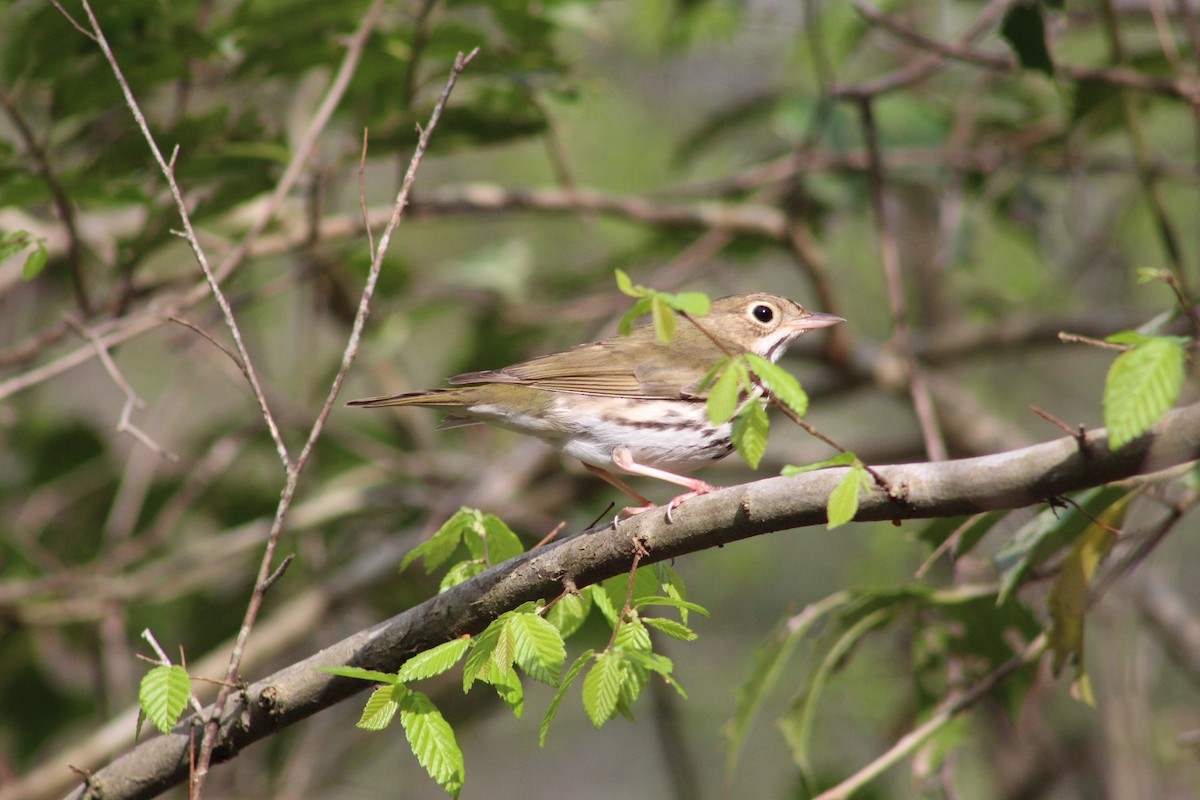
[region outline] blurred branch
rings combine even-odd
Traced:
[[[556,596],[567,583],[580,588],[627,571],[632,547],[649,552],[643,563],[652,563],[758,535],[825,524],[827,497],[845,473],[842,468],[806,473],[790,478],[772,478],[717,491],[688,501],[675,511],[672,524],[653,511],[544,546],[497,566],[389,620],[354,635],[245,688],[226,711],[211,745],[218,761],[232,758],[248,745],[361,691],[367,684],[318,672],[317,667],[347,664],[391,673],[416,653],[461,635],[479,632],[499,614],[523,602]],[[1200,404],[1170,412],[1147,434],[1112,453],[1104,430],[1088,432],[1086,450],[1071,436],[1004,454],[955,461],[878,467],[891,484],[906,492],[903,509],[877,490],[861,499],[857,521],[931,518],[1038,504],[1048,497],[1159,470],[1200,456]],[[151,797],[186,778],[191,722],[185,719],[171,734],[150,739],[92,775],[69,796],[81,799],[89,790],[111,799]],[[942,712],[956,713],[975,699],[969,689]],[[984,679],[996,683],[1021,664],[1013,663]],[[1036,657],[1036,647],[1032,644],[1023,657]]]

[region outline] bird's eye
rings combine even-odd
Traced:
[[[759,304],[754,306],[751,312],[754,318],[759,322],[764,324],[769,323],[774,319],[775,314],[774,310],[769,305],[763,304]]]

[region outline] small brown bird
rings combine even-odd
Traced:
[[[651,508],[655,505],[605,468],[615,467],[625,472],[660,479],[689,489],[669,502],[667,514],[685,500],[716,488],[702,481],[682,475],[725,457],[732,451],[732,423],[710,424],[700,382],[725,355],[750,352],[775,362],[792,342],[808,331],[844,322],[841,317],[808,311],[790,299],[759,293],[721,298],[713,302],[710,313],[697,319],[704,331],[691,324],[680,324],[670,343],[659,342],[651,324],[639,326],[626,335],[585,344],[495,370],[462,374],[447,379],[453,387],[351,401],[348,405],[374,408],[411,405],[449,410],[439,429],[484,422],[543,439],[637,501],[640,507],[625,510],[626,515]]]

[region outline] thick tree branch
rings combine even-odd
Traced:
[[[248,745],[366,688],[364,683],[317,672],[319,666],[347,664],[392,672],[413,654],[461,635],[479,632],[500,613],[523,602],[557,595],[567,581],[581,587],[628,570],[636,546],[649,552],[642,563],[659,561],[753,536],[824,523],[827,496],[843,475],[839,468],[787,478],[770,478],[695,498],[680,506],[669,525],[659,512],[649,512],[534,550],[247,687],[233,699],[221,721],[213,760],[229,760]],[[861,499],[857,521],[940,517],[1032,505],[1050,497],[1184,463],[1200,456],[1200,404],[1169,413],[1150,433],[1112,453],[1104,430],[1087,434],[1084,448],[1073,436],[997,455],[955,461],[878,467],[890,483],[903,491],[903,506],[876,490]],[[89,789],[107,798],[149,798],[186,779],[191,722],[186,720],[170,735],[152,738],[94,774],[69,797],[82,798]]]

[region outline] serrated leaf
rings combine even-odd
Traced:
[[[676,331],[676,318],[675,311],[661,295],[654,295],[651,300],[651,314],[657,341],[663,344],[669,344],[673,341]]]
[[[520,540],[504,521],[495,515],[490,513],[483,516],[482,523],[487,546],[487,555],[489,563],[493,565],[500,563],[523,553],[524,548]]]
[[[737,359],[731,359],[713,385],[706,404],[709,421],[714,425],[720,425],[732,418],[737,409],[739,394],[745,370],[743,362]]]
[[[828,529],[831,530],[852,520],[857,512],[859,504],[859,496],[865,474],[865,470],[860,467],[851,467],[839,484],[831,493],[828,500],[827,509]]]
[[[539,732],[539,746],[544,746],[549,727],[565,697],[567,692],[583,669],[594,656],[594,650],[590,649],[580,655],[572,664],[565,674],[559,687],[547,709],[542,721]]]
[[[614,576],[603,581],[600,585],[616,615],[624,606],[628,594],[632,606],[636,607],[636,602],[641,598],[658,596],[659,583],[653,569],[646,568],[637,570],[634,574],[632,592],[629,586],[630,579],[628,574]]]
[[[806,465],[786,465],[781,471],[781,476],[790,477],[810,471],[827,468],[842,466],[852,466],[860,462],[854,453],[847,451],[825,460]]]
[[[707,617],[710,616],[710,612],[704,607],[696,603],[672,597],[656,596],[649,596],[635,599],[631,605],[636,609],[640,609],[647,606],[667,606],[694,611]]]
[[[456,740],[453,730],[426,695],[410,691],[400,702],[400,720],[411,748],[418,761],[434,781],[453,797],[457,798],[465,778],[465,767],[462,752]]]
[[[1110,368],[1106,379],[1103,402],[1105,423],[1108,431],[1110,449],[1114,451],[1148,431],[1177,401],[1182,389],[1184,378],[1185,351],[1179,340],[1172,337],[1153,337],[1117,357]]]
[[[553,686],[557,686],[566,655],[562,636],[554,625],[539,615],[533,613],[515,615],[510,625],[514,643],[515,662],[531,677],[540,682]]]
[[[633,650],[625,652],[626,657],[632,662],[650,671],[663,675],[670,675],[673,671],[673,663],[671,659],[660,654]]]
[[[775,398],[794,411],[801,418],[806,414],[809,402],[808,397],[794,376],[769,360],[753,353],[746,353],[745,357],[750,369]]]
[[[585,710],[597,730],[615,714],[624,676],[621,657],[611,652],[603,652],[598,655],[584,680],[583,689],[583,702]]]
[[[472,647],[467,657],[463,672],[463,688],[464,692],[468,691],[474,681],[486,675],[486,671],[491,661],[494,652],[503,635],[506,619],[503,615],[494,621],[474,639]]]
[[[27,257],[22,270],[22,279],[27,282],[36,278],[44,269],[48,260],[48,253],[44,243],[39,242],[36,248]]]
[[[756,469],[765,453],[769,430],[769,419],[760,402],[756,400],[751,402],[735,417],[732,432],[732,441],[737,451],[752,469]]]
[[[444,643],[414,656],[405,662],[396,674],[396,678],[402,682],[425,679],[446,672],[460,661],[470,647],[471,641],[469,637],[464,636]]]
[[[394,684],[399,680],[395,673],[387,673],[355,667],[341,666],[318,667],[318,671],[343,677],[379,683]]]
[[[620,606],[615,606],[611,596],[602,586],[597,586],[593,585],[586,588],[583,592],[585,594],[590,594],[592,604],[598,609],[610,625],[616,625],[618,620]]]
[[[481,560],[470,559],[455,563],[446,573],[439,583],[438,593],[443,593],[456,586],[484,572],[489,567]]]
[[[1014,51],[1022,67],[1039,71],[1052,76],[1054,72],[1054,65],[1046,44],[1045,23],[1041,6],[1036,2],[1022,2],[1011,7],[1005,15],[1000,30],[1001,35]]]
[[[655,617],[643,617],[642,622],[646,625],[656,629],[673,638],[683,641],[692,641],[699,637],[692,629],[681,623],[670,619]]]
[[[378,731],[387,728],[392,721],[399,706],[398,698],[410,691],[402,685],[382,686],[375,689],[364,706],[363,711],[356,725],[360,729],[372,731]]]
[[[652,644],[648,631],[637,617],[622,624],[615,635],[612,649],[624,651],[652,652]]]
[[[461,541],[464,530],[473,523],[477,510],[461,508],[439,528],[429,540],[419,545],[407,554],[401,562],[400,571],[403,572],[418,556],[424,556],[426,574],[430,574],[448,560]]]
[[[510,709],[516,718],[520,719],[523,715],[524,705],[524,693],[522,684],[517,671],[510,668],[502,672],[494,662],[490,666],[488,680],[500,698]]]
[[[569,637],[581,627],[591,608],[591,593],[583,594],[567,593],[554,604],[545,614],[545,618],[558,629],[563,638]]]
[[[160,732],[166,734],[174,727],[187,705],[192,689],[191,679],[186,670],[180,665],[159,665],[150,670],[142,679],[139,688],[139,703],[147,718]]]

